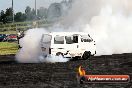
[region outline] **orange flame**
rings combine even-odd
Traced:
[[[79,67],[78,71],[79,69],[79,74],[80,76],[84,76],[85,74],[85,70],[81,68],[83,67],[81,66],[79,66]]]

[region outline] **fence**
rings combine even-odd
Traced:
[[[6,31],[10,30],[23,29],[27,29],[36,27],[40,28],[38,27],[47,27],[52,25],[50,24],[45,20],[37,20],[39,21],[35,21],[23,22],[19,22],[4,24],[0,24],[0,31]]]

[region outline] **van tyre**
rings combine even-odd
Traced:
[[[63,56],[63,53],[59,52],[58,53],[57,51],[56,56],[61,56],[59,55]]]
[[[85,60],[89,58],[90,58],[91,52],[89,51],[85,51],[82,57],[83,60]]]

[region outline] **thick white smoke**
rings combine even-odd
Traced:
[[[132,51],[132,11],[132,1],[130,0],[74,0],[74,2],[72,8],[69,12],[69,15],[65,17],[63,21],[61,21],[61,22],[65,28],[68,28],[73,31],[80,31],[87,32],[95,39],[97,47],[97,55],[115,54],[120,53],[131,53]]]
[[[97,55],[101,55],[123,53],[132,53],[132,6],[132,0],[74,0],[72,7],[67,16],[64,17],[59,23],[59,25],[56,25],[50,28],[50,31],[77,31],[88,32],[93,38],[96,42],[97,48]],[[49,58],[44,58],[42,55],[41,49],[40,46],[40,42],[39,44],[42,34],[42,33],[46,33],[46,31],[42,29],[32,29],[28,31],[27,30],[26,36],[22,39],[21,40],[21,46],[23,47],[16,56],[17,60],[20,62],[28,63],[29,62],[55,62],[64,62],[69,61],[66,59],[61,57],[51,56],[47,57]]]
[[[25,36],[21,39],[20,40],[20,46],[22,47],[19,51],[17,55],[16,53],[16,60],[21,63],[34,63],[49,62],[53,62],[51,63],[58,62],[67,62],[68,60],[68,58],[64,58],[61,56],[52,56],[48,55],[48,57],[44,57],[43,54],[42,50],[41,49],[41,41],[40,43],[42,35],[42,34],[47,33],[49,32],[45,31],[47,29],[41,29],[37,28],[35,29],[30,29],[26,32]]]

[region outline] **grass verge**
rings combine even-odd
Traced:
[[[16,34],[16,31],[3,31],[5,32],[0,32],[0,34]]]
[[[18,47],[17,43],[11,42],[12,43],[8,42],[0,42],[0,55],[5,55],[16,54],[18,51]]]

